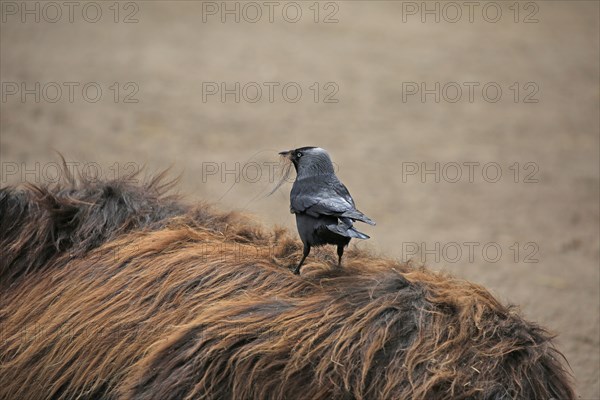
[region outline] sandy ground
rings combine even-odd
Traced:
[[[501,300],[520,305],[526,317],[552,329],[572,367],[582,399],[600,398],[599,199],[599,3],[594,1],[542,1],[518,4],[518,15],[512,2],[478,3],[472,12],[460,1],[461,12],[430,0],[426,5],[440,14],[423,14],[422,3],[349,1],[330,3],[276,3],[270,23],[269,7],[258,1],[263,16],[255,23],[256,9],[239,2],[239,23],[232,13],[221,23],[222,3],[140,1],[120,4],[117,16],[112,2],[96,3],[103,16],[93,24],[96,9],[80,5],[73,10],[73,23],[65,5],[60,16],[41,1],[38,22],[29,14],[21,21],[23,2],[3,3],[0,29],[2,97],[0,108],[2,185],[24,181],[43,181],[56,177],[54,148],[89,171],[112,177],[143,166],[151,173],[173,165],[174,174],[183,173],[181,190],[190,200],[204,199],[255,214],[267,223],[295,227],[288,209],[289,183],[269,198],[264,196],[274,185],[270,167],[277,162],[276,152],[309,144],[327,148],[360,209],[379,223],[364,229],[373,239],[356,244],[382,254],[424,264],[485,285]],[[439,166],[439,183],[434,173],[420,176],[424,169],[433,170]],[[221,101],[221,82],[230,90]],[[293,23],[298,7],[302,12],[299,22]],[[501,17],[496,23],[496,6],[500,5]],[[94,103],[98,86],[103,95]],[[422,100],[421,89],[431,91]],[[294,102],[299,87],[303,95]]]

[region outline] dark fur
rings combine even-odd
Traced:
[[[55,256],[67,253],[72,257],[80,257],[91,250],[126,232],[136,229],[158,229],[166,219],[185,212],[185,208],[175,202],[173,198],[160,198],[176,181],[162,183],[164,173],[140,187],[129,184],[138,180],[137,174],[130,175],[120,181],[104,182],[91,181],[83,177],[78,180],[68,174],[65,167],[66,182],[50,187],[27,185],[23,188],[6,187],[0,189],[0,248],[4,249],[0,263],[0,283],[4,285],[12,282],[22,274],[48,266]]]
[[[0,245],[3,253],[0,268],[0,399],[377,399],[574,399],[571,379],[546,330],[521,318],[514,307],[502,306],[481,286],[354,250],[343,268],[337,268],[335,256],[324,249],[316,254],[298,277],[290,273],[301,245],[284,230],[265,231],[246,217],[233,213],[218,213],[203,205],[189,207],[163,195],[160,179],[138,187],[121,182],[96,183],[72,181],[57,187],[4,188],[0,190]]]

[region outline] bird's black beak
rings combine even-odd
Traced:
[[[279,152],[279,155],[283,156],[287,158],[290,158],[290,156],[292,152],[292,150],[287,150],[289,151],[285,151]]]

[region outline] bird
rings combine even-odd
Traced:
[[[369,239],[369,236],[355,229],[353,224],[356,220],[372,225],[376,225],[374,221],[355,208],[355,203],[346,186],[337,178],[332,161],[327,151],[318,147],[308,146],[278,153],[293,164],[296,171],[296,177],[290,193],[290,211],[295,215],[298,232],[303,245],[303,256],[293,272],[298,275],[303,264],[313,246],[320,246],[328,244],[337,245],[338,265],[340,267],[344,249],[352,238],[363,239]]]

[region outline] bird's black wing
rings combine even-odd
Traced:
[[[291,208],[293,212],[305,212],[314,216],[318,214],[327,215],[341,214],[354,208],[354,202],[345,188],[346,195],[340,195],[340,189],[332,179],[324,179],[321,177],[318,179],[310,177],[295,182],[292,189],[290,198],[291,202]]]
[[[355,208],[354,202],[346,187],[334,176],[328,179],[321,177],[318,179],[308,178],[296,182],[292,188],[291,197],[291,211],[295,213],[302,212],[312,216],[329,215],[339,217],[345,217],[365,222],[373,225],[375,223]]]

